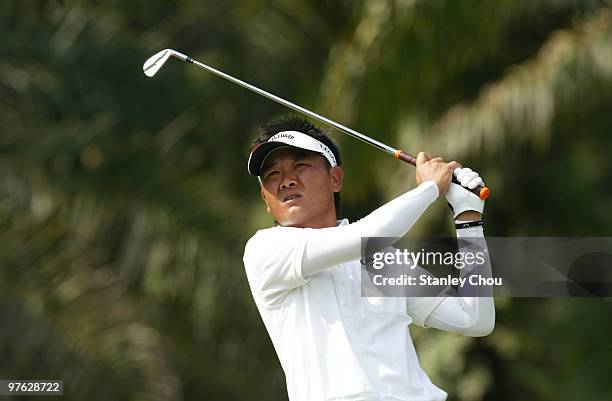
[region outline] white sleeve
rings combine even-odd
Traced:
[[[266,306],[273,307],[283,300],[285,295],[290,291],[307,283],[308,279],[302,276],[301,269],[302,258],[309,234],[312,230],[306,229],[283,227],[275,227],[270,229],[260,231],[247,242],[243,259],[248,280],[254,296],[259,298]]]
[[[469,336],[486,336],[492,332],[495,324],[495,312],[494,299],[490,288],[489,296],[477,297],[463,296],[461,287],[457,297],[443,297],[436,307],[426,318],[423,325],[425,327],[432,327]],[[482,238],[482,244],[486,244],[484,241],[483,228],[481,226],[462,229],[457,229],[457,238]],[[480,272],[483,276],[491,277],[491,269],[490,260],[487,253],[485,259],[485,263],[479,266]],[[461,276],[469,276],[471,266],[465,266],[461,273]],[[471,291],[469,287],[464,291]]]
[[[447,297],[407,297],[406,300],[407,313],[411,316],[414,323],[422,327],[428,328],[430,326],[426,326],[425,322],[432,313]]]
[[[404,236],[416,222],[432,202],[436,200],[439,194],[437,184],[433,181],[428,181],[423,183],[416,188],[396,198],[377,209],[359,221],[348,225],[314,230],[317,234],[311,236],[306,245],[302,262],[302,273],[304,277],[313,275],[326,268],[361,258],[361,239],[365,237],[383,237],[398,238]]]

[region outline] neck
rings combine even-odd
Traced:
[[[309,221],[292,224],[280,224],[286,227],[305,228],[310,228],[317,229],[337,226],[337,222],[335,208],[331,210],[331,212],[324,215],[319,218],[309,220]]]

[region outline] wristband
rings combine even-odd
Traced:
[[[468,222],[463,222],[455,223],[455,228],[458,229],[462,229],[477,226],[482,226],[484,225],[484,221],[482,219],[480,220]]]

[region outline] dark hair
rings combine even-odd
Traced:
[[[295,115],[285,115],[276,118],[267,123],[260,126],[257,131],[257,136],[252,143],[251,151],[258,145],[264,142],[267,142],[270,137],[280,132],[287,131],[296,131],[301,132],[312,137],[326,145],[333,153],[339,167],[341,164],[341,157],[339,148],[335,141],[325,132],[320,128],[314,125],[306,119]],[[337,219],[341,219],[340,206],[340,192],[334,192],[334,201]]]

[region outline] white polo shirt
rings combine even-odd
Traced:
[[[447,394],[432,383],[420,366],[407,328],[413,321],[421,326],[442,298],[361,298],[359,259],[322,270],[306,279],[302,275],[301,263],[308,239],[317,234],[317,230],[277,226],[257,232],[247,243],[244,256],[245,268],[253,296],[285,373],[290,401],[431,401],[445,400]],[[349,225],[345,218],[338,225]]]

